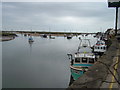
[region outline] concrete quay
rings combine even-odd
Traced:
[[[120,62],[119,64],[120,60],[120,43],[116,40],[118,39],[114,38],[110,40],[112,41],[112,43],[110,47],[108,49],[98,60],[92,67],[90,67],[88,71],[84,74],[77,80],[72,83],[67,89],[70,90],[74,90],[82,88],[97,88],[101,89],[104,88],[108,88],[112,89],[113,88],[118,88],[116,89],[120,88]]]

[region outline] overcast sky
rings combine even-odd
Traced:
[[[3,29],[8,30],[31,30],[50,31],[65,31],[89,32],[93,32],[104,31],[108,28],[114,28],[115,13],[115,9],[113,8],[108,8],[107,2],[43,2],[3,2],[2,5],[2,23]]]

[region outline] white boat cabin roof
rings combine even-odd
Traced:
[[[86,53],[88,52],[80,53],[79,52],[75,54],[75,58],[95,58],[95,55],[92,53]]]
[[[79,47],[81,48],[77,51],[81,53],[87,52],[88,53],[92,53],[92,49],[89,47]]]

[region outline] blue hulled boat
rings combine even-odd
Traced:
[[[33,38],[32,37],[31,35],[28,40],[30,42],[34,42]]]

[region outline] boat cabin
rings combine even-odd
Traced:
[[[74,64],[75,63],[94,63],[95,61],[95,59],[93,58],[75,58]]]
[[[97,42],[94,46],[94,53],[98,53],[96,52],[101,53],[102,53],[106,51],[107,47],[107,46],[104,41],[97,41]]]
[[[106,47],[104,45],[103,47],[95,46],[96,51],[97,49],[100,50],[101,49],[103,51],[107,50],[106,49]]]
[[[79,64],[77,63],[82,64],[93,64],[96,60],[95,55],[93,54],[88,54],[90,53],[86,54],[82,53],[84,54],[77,54],[75,55],[74,64]]]

